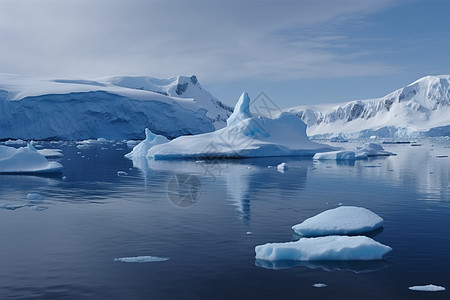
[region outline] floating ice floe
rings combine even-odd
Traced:
[[[61,149],[40,149],[42,150],[37,150],[38,153],[46,157],[47,158],[60,158],[64,157],[64,156]]]
[[[327,285],[328,284],[320,283],[317,283],[313,284],[313,287],[320,288],[326,287]]]
[[[358,155],[355,151],[343,150],[339,150],[341,151],[335,151],[319,153],[316,153],[313,157],[314,160],[350,160],[363,159],[368,157],[367,154]]]
[[[431,292],[440,291],[444,291],[445,289],[445,287],[433,285],[434,284],[428,284],[430,285],[418,286],[413,286],[409,287],[410,290],[417,291],[426,291]]]
[[[307,219],[301,223],[293,226],[292,229],[300,235],[309,237],[314,236],[334,235],[345,234],[359,234],[375,230],[383,226],[383,219],[379,216],[366,208],[351,206],[341,206],[336,208],[325,211],[317,215]]]
[[[141,142],[133,148],[133,150],[129,153],[125,155],[125,157],[130,159],[137,158],[142,158],[146,157],[149,150],[151,148],[154,146],[161,144],[168,143],[169,141],[166,137],[152,133],[148,128],[145,129],[146,139]]]
[[[250,99],[248,94],[244,92],[237,103],[233,113],[227,121],[227,126],[214,132],[190,136],[182,136],[167,143],[154,146],[148,152],[148,156],[159,159],[196,158],[196,159],[260,157],[281,156],[312,156],[318,152],[332,151],[337,149],[331,146],[310,141],[306,134],[306,124],[293,114],[283,113],[273,119],[262,116],[253,116],[249,109]]]
[[[61,172],[63,167],[60,163],[56,162],[50,162],[42,155],[30,144],[26,147],[22,147],[17,149],[12,147],[4,146],[0,146],[0,173],[17,173],[21,174],[38,173],[54,173]]]
[[[343,150],[335,151],[320,153],[316,153],[312,159],[319,160],[348,160],[367,159],[368,157],[379,156],[386,156],[395,155],[394,153],[386,151],[380,144],[374,143],[365,143],[362,147],[356,146],[354,151],[350,150]]]
[[[160,262],[169,260],[169,258],[160,257],[152,256],[139,256],[135,257],[131,257],[115,258],[114,261],[130,263],[139,263],[156,262]]]
[[[256,259],[273,261],[284,260],[313,261],[356,260],[380,260],[386,254],[392,250],[392,248],[382,244],[366,236],[324,236],[326,237],[304,238],[294,242],[278,243],[271,243],[255,246]]]

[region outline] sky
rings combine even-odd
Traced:
[[[297,1],[203,0],[154,0],[0,0],[0,73],[11,73],[42,78],[92,78],[116,75],[141,75],[164,78],[182,75],[189,76],[195,74],[204,88],[229,105],[234,105],[241,93],[246,90],[253,98],[263,91],[281,108],[381,97],[426,75],[450,74],[450,0],[301,0]]]

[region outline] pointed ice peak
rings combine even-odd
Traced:
[[[37,152],[37,151],[34,147],[29,141],[27,144],[27,145],[30,150]]]
[[[145,128],[146,141],[151,141],[157,136],[147,128]]]
[[[236,124],[240,122],[245,119],[247,119],[253,117],[253,116],[250,111],[250,99],[247,92],[243,92],[238,101],[231,116],[227,119],[227,126],[231,126]]]

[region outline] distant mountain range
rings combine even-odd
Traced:
[[[196,134],[213,131],[226,125],[226,121],[233,109],[224,104],[201,87],[196,76],[187,77],[181,76],[168,79],[162,79],[140,76],[120,76],[103,78],[92,80],[81,79],[77,80],[67,79],[43,80],[8,74],[0,74],[0,139],[54,139],[77,140],[102,137],[109,139],[144,139],[144,128],[148,128],[153,132],[171,138],[183,135]]]
[[[351,138],[368,138],[373,136],[385,138],[409,138],[425,136],[450,136],[450,75],[424,77],[381,98],[365,100],[358,100],[336,105],[302,106],[290,108],[286,110],[297,115],[307,124],[308,135],[318,138],[330,138],[334,137]]]

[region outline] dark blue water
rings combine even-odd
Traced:
[[[422,146],[398,145],[384,145],[387,150],[395,152],[397,156],[353,163],[315,162],[311,159],[282,158],[213,162],[135,162],[136,167],[122,156],[130,150],[125,143],[105,143],[78,147],[73,143],[41,143],[46,148],[61,148],[65,156],[60,161],[64,166],[63,175],[53,177],[0,175],[0,263],[0,299],[326,299],[448,299],[449,291],[431,293],[409,291],[408,286],[432,283],[450,288],[450,187],[450,158],[437,156],[450,154],[450,140],[421,140]],[[291,226],[309,217],[339,205],[353,205],[367,207],[385,219],[384,230],[373,235],[374,239],[393,248],[383,261],[375,262],[261,263],[254,260],[254,246],[265,243],[295,240]],[[169,261],[138,264],[115,262],[114,258],[143,255],[167,257]],[[283,174],[269,167],[282,162],[287,162],[289,169]],[[43,201],[27,201],[27,193],[38,193],[46,197]],[[314,283],[325,283],[328,287],[314,288]],[[117,176],[119,170],[128,173]]]

